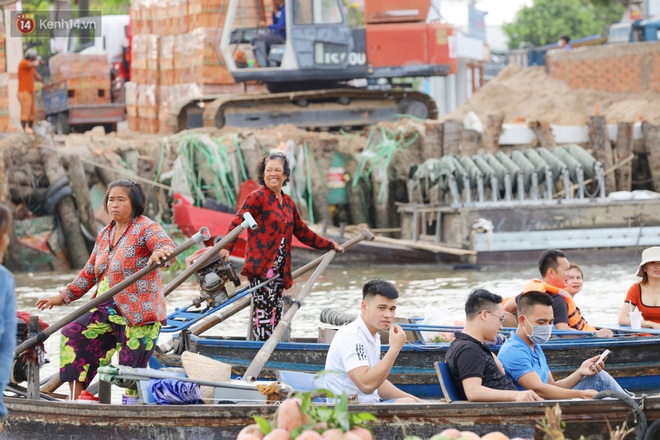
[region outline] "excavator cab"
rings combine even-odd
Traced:
[[[257,28],[237,26],[235,23],[248,21],[240,16],[240,9],[245,3],[239,0],[230,0],[226,16],[220,47],[225,64],[236,81],[260,81],[266,84],[271,92],[311,89],[319,89],[331,83],[335,84],[339,81],[362,77],[367,74],[364,38],[356,38],[344,15],[342,0],[284,0],[282,11],[285,16],[285,39],[278,41],[274,31],[263,25]],[[268,45],[266,57],[259,57],[259,52],[263,50],[263,40],[273,40]],[[246,57],[246,62],[237,65],[236,60]],[[269,18],[271,14],[263,14]]]
[[[175,131],[183,130],[190,114],[186,110],[203,111],[203,125],[210,127],[234,126],[255,128],[283,124],[293,124],[303,128],[326,129],[363,127],[384,120],[392,120],[405,113],[424,119],[437,118],[437,107],[432,98],[423,93],[412,90],[412,78],[421,77],[444,76],[455,72],[457,65],[454,47],[453,26],[446,24],[426,22],[431,0],[354,0],[272,0],[272,5],[265,4],[266,0],[228,0],[219,48],[224,64],[235,81],[250,85],[263,84],[269,93],[226,96],[189,103],[175,115],[178,126]],[[286,26],[278,26],[283,18]]]

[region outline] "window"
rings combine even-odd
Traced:
[[[294,8],[294,22],[297,24],[338,24],[343,23],[343,16],[341,6],[341,0],[294,0],[293,4]]]

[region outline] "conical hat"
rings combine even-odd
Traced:
[[[219,382],[225,382],[231,380],[231,366],[222,362],[214,360],[205,356],[195,353],[184,351],[181,356],[183,367],[188,377],[194,379],[198,379]],[[205,403],[214,403],[213,399],[214,395],[214,388],[210,386],[202,386],[201,388],[203,399]]]

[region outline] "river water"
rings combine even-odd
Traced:
[[[374,278],[383,278],[395,283],[401,294],[398,305],[397,316],[404,317],[424,316],[425,312],[436,321],[451,324],[456,320],[464,320],[463,307],[466,296],[474,288],[481,287],[503,296],[509,296],[520,292],[526,280],[539,276],[535,262],[530,262],[529,267],[507,268],[484,267],[480,270],[454,270],[450,267],[435,264],[423,265],[330,265],[319,279],[294,319],[292,327],[292,338],[315,336],[320,325],[318,318],[320,310],[328,307],[348,312],[358,312],[361,296],[361,287],[365,281]],[[583,265],[585,280],[583,291],[577,296],[576,301],[589,322],[602,324],[615,322],[620,307],[631,284],[638,279],[633,275],[639,261],[630,261],[615,265]],[[68,306],[57,307],[49,311],[40,311],[33,307],[38,298],[54,294],[74,278],[75,272],[65,273],[24,273],[16,275],[18,309],[37,314],[49,323],[54,323],[83,303],[90,294]],[[210,331],[207,334],[246,335],[248,320],[247,311],[243,311]],[[168,297],[168,311],[189,305],[197,292],[196,284],[188,280]],[[59,331],[46,341],[47,357],[52,361],[42,369],[42,377],[55,373],[59,359]],[[296,281],[296,287],[301,287],[311,272]],[[177,274],[165,273],[166,283]],[[169,339],[169,335],[161,335],[161,342]]]

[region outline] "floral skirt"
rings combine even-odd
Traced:
[[[283,271],[286,256],[285,245],[285,239],[282,238],[276,259],[272,267],[268,272],[267,277],[259,277],[249,278],[250,287],[253,287],[265,281],[274,275],[279,274],[280,278],[260,288],[253,292],[252,309],[252,318],[251,327],[253,340],[260,341],[265,341],[269,339],[281,318],[283,291]]]
[[[126,320],[118,311],[112,300],[103,303],[64,327],[61,332],[60,355],[60,379],[65,382],[72,381],[81,381],[86,389],[97,373],[98,367],[108,365],[115,352],[119,352],[119,364],[139,368],[146,367],[155,348],[161,327],[161,323],[155,323],[137,326],[128,325]],[[99,285],[99,294],[106,290]]]

